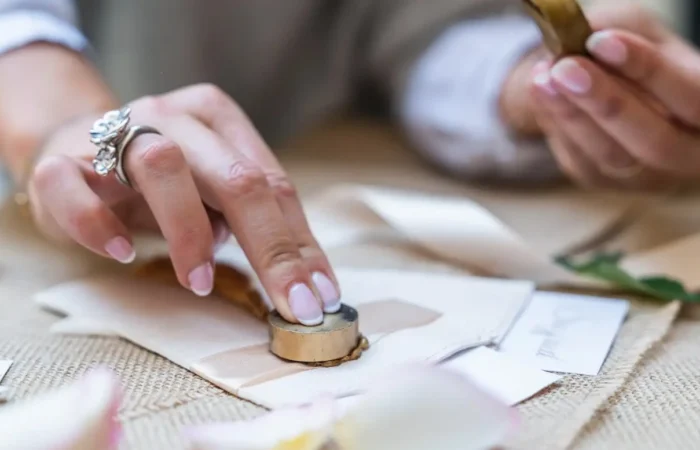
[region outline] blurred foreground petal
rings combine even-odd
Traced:
[[[0,409],[0,450],[109,450],[117,447],[121,431],[115,417],[121,398],[120,382],[111,372],[99,369],[92,372],[80,380],[72,384],[40,396],[6,406]]]
[[[188,430],[187,435],[196,450],[319,450],[331,437],[334,422],[338,419],[332,399],[325,399],[312,405],[296,408],[276,410],[253,420],[200,426]]]
[[[446,450],[483,450],[501,443],[514,428],[517,421],[516,413],[507,406],[481,391],[461,375],[442,368],[417,366],[405,368],[375,385],[353,405],[344,417],[339,417],[339,410],[329,399],[310,406],[275,411],[250,421],[201,426],[190,430],[188,434],[195,450],[320,450],[327,444],[334,443],[327,448],[343,450],[385,450],[390,449],[413,450],[435,449]]]
[[[477,388],[462,375],[435,367],[408,367],[393,378],[384,379],[369,392],[357,403],[343,420],[337,435],[337,441],[343,450],[383,450],[390,449],[413,450],[435,449],[446,450],[484,450],[500,444],[518,423],[515,411]]]

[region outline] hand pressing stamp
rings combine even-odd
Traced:
[[[267,320],[270,332],[270,351],[278,357],[288,361],[304,363],[308,365],[330,367],[339,365],[345,362],[358,359],[369,346],[368,340],[359,333],[359,316],[357,310],[344,304],[337,313],[326,314],[322,324],[311,327],[288,322],[275,311],[270,312],[265,302],[246,275],[227,265],[216,264],[213,294],[226,299],[260,320]],[[177,285],[177,279],[170,260],[166,258],[159,258],[146,263],[138,268],[135,273],[138,276]]]
[[[555,58],[578,55],[587,55],[586,42],[593,31],[580,6],[576,0],[523,0],[527,12],[533,17],[542,33],[545,45],[554,54]]]

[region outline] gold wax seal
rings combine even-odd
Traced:
[[[263,299],[250,280],[246,275],[230,266],[223,264],[216,264],[213,290],[213,294],[231,302],[261,320],[265,319],[269,311]],[[169,258],[165,257],[149,261],[138,267],[134,272],[136,276],[172,285],[179,286],[175,271]]]
[[[323,323],[316,326],[306,326],[288,322],[275,311],[269,314],[268,319],[271,339],[270,346],[271,352],[281,358],[286,360],[305,363],[318,363],[341,360],[361,348],[362,340],[359,331],[358,310],[343,304],[338,312],[333,314],[325,314]]]
[[[593,31],[580,6],[576,0],[523,0],[526,10],[535,20],[543,36],[545,45],[557,58],[576,55],[587,55],[586,42]]]

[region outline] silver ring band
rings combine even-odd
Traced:
[[[127,150],[130,143],[139,136],[145,134],[153,134],[162,135],[159,131],[152,127],[148,126],[133,126],[129,128],[124,137],[118,144],[116,150],[116,157],[115,174],[117,179],[124,185],[132,187],[125,169],[124,158]]]
[[[90,131],[90,141],[99,148],[93,162],[93,168],[98,175],[105,176],[114,171],[117,179],[124,185],[132,187],[124,167],[124,155],[129,144],[137,137],[143,134],[162,134],[154,128],[146,126],[135,126],[129,127],[131,110],[127,107],[107,112],[103,117],[95,121]]]

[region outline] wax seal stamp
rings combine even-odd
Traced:
[[[262,321],[267,320],[271,335],[270,352],[285,360],[298,362],[317,367],[333,367],[360,358],[363,352],[369,348],[369,341],[359,333],[358,311],[344,304],[337,313],[325,315],[323,323],[313,327],[290,323],[283,318],[275,311],[269,312],[267,306],[249,278],[243,273],[225,264],[216,264],[213,293],[237,306]],[[138,267],[134,272],[136,276],[172,285],[179,286],[173,266],[169,258],[165,257],[152,260]]]
[[[325,314],[323,324],[311,327],[288,322],[275,311],[271,312],[268,317],[271,338],[270,347],[271,352],[281,358],[286,360],[305,363],[323,363],[340,361],[352,354],[364,343],[359,331],[358,310],[346,305],[342,305],[340,310],[333,314]]]
[[[593,31],[580,6],[576,0],[523,0],[526,10],[534,19],[543,35],[545,45],[557,58],[576,55],[587,55],[586,42]]]

